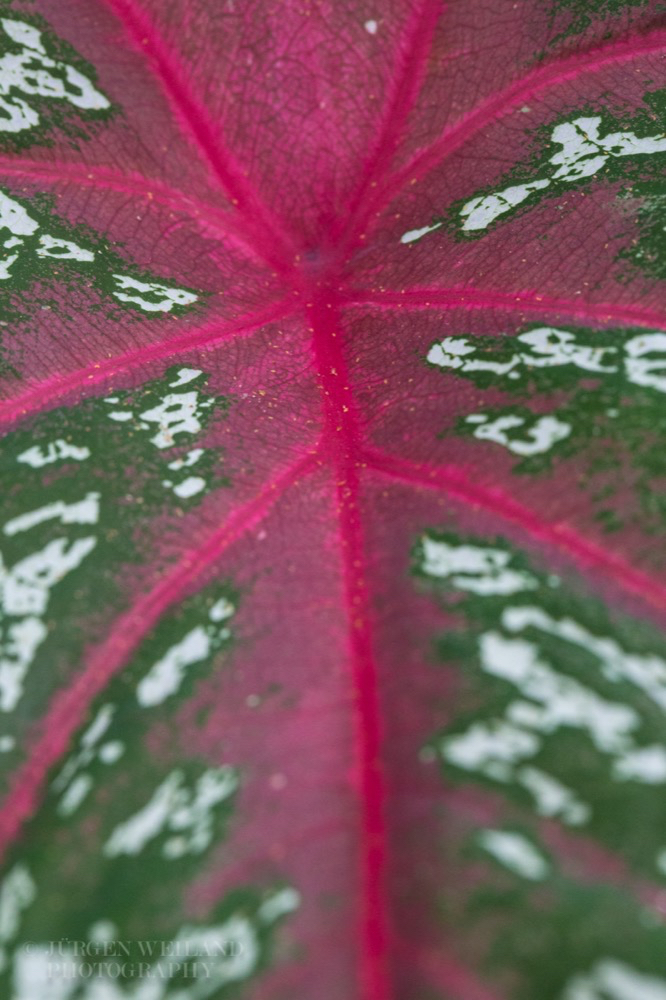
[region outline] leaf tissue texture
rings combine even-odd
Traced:
[[[630,0],[0,0],[0,852],[0,997],[18,1000],[666,1000],[666,64],[666,2]]]

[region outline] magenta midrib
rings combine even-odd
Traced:
[[[213,170],[223,190],[252,225],[254,240],[248,240],[217,207],[180,192],[161,181],[141,179],[102,167],[87,169],[67,164],[40,164],[36,161],[5,159],[3,169],[16,174],[21,172],[56,180],[72,180],[92,186],[106,187],[148,197],[157,193],[157,198],[200,224],[207,224],[189,209],[188,204],[212,221],[212,226],[279,270],[284,276],[293,275],[293,246],[278,259],[264,250],[266,240],[256,238],[263,225],[281,242],[292,244],[285,230],[270,213],[226,150],[221,150],[205,111],[196,103],[183,82],[184,74],[144,14],[132,0],[106,0],[136,45],[145,52],[142,35],[151,40],[156,74],[169,101],[186,124],[205,160]],[[365,217],[379,211],[378,198],[385,206],[412,178],[422,176],[493,120],[537,92],[607,64],[662,50],[666,45],[666,31],[656,31],[644,36],[642,45],[624,41],[615,42],[539,68],[471,111],[390,180],[390,191],[379,186],[374,198],[370,198]],[[407,29],[410,41],[405,59],[405,68],[396,85],[381,128],[373,157],[364,166],[359,184],[350,199],[347,222],[338,227],[339,231],[350,230],[364,195],[376,184],[376,178],[398,144],[409,114],[414,107],[440,4],[435,0],[425,0],[422,13],[418,13],[416,27]],[[253,225],[257,216],[262,220],[258,231]]]
[[[486,293],[479,289],[445,289],[427,290],[413,289],[407,292],[379,293],[352,290],[346,299],[375,305],[448,306],[456,304],[455,299],[470,308],[510,308],[544,312],[550,308],[568,311],[571,315],[649,325],[664,325],[664,318],[651,311],[610,305],[599,306],[540,296],[535,292],[505,293]],[[163,47],[153,28],[131,0],[107,0],[137,45],[141,44],[142,27],[157,49],[157,74],[170,101],[179,107],[206,159],[214,165],[223,190],[231,194],[241,213],[246,215],[256,197],[244,180],[247,198],[236,198],[227,184],[227,170],[214,139],[200,134],[198,122],[207,117],[182,90],[181,75],[170,68],[174,56],[161,54]],[[42,403],[40,386],[4,406],[0,403],[0,420],[14,420],[16,412],[26,417],[71,390],[97,384],[96,371],[130,371],[143,360],[143,351],[138,351],[78,370],[48,390]],[[665,44],[666,32],[653,32],[644,46],[629,46],[625,41],[596,49],[585,57],[578,56],[535,71],[531,77],[542,78],[539,89],[560,81],[563,73],[571,74],[577,68],[582,71],[629,55],[653,50]],[[382,162],[387,148],[396,141],[416,96],[416,89],[407,87],[408,94],[396,107],[397,125],[387,124],[379,136],[377,151],[366,179],[370,184],[372,174]],[[419,75],[428,50],[424,40],[432,34],[433,24],[414,31],[402,82],[407,86],[411,75]],[[135,181],[124,176],[116,178],[110,171],[109,184],[130,185]],[[161,184],[162,195],[168,200],[179,193]],[[265,251],[256,247],[254,241],[243,241],[265,260]],[[185,349],[211,342],[205,337],[198,342],[194,336]],[[281,262],[280,272],[294,276],[292,267]],[[501,101],[519,85],[515,84],[493,100]],[[202,202],[200,207],[215,218],[218,212]],[[484,112],[485,105],[469,114],[466,120]],[[240,177],[240,172],[234,167],[228,178]],[[60,179],[68,179],[59,173],[62,164],[53,175]],[[522,80],[520,86],[534,86],[534,82]],[[462,128],[463,123],[457,123],[450,131]],[[155,356],[169,357],[170,347],[163,356],[158,352]],[[424,10],[429,14],[431,10],[426,0]],[[41,171],[40,164],[30,168]]]
[[[421,85],[438,20],[443,8],[441,0],[423,0],[422,5],[409,20],[403,41],[397,47],[404,46],[403,68],[394,82],[377,138],[374,151],[365,163],[355,191],[349,196],[348,221],[342,220],[342,228],[335,233],[340,238],[349,224],[349,220],[355,216],[367,192],[389,164],[398,146],[409,116],[415,105]]]
[[[224,528],[209,539],[196,554],[189,553],[174,573],[116,624],[110,636],[78,679],[54,704],[42,721],[44,736],[32,750],[29,760],[17,775],[15,788],[6,801],[0,821],[0,853],[15,836],[22,821],[31,811],[46,773],[64,751],[71,736],[81,722],[91,701],[117,671],[123,668],[128,657],[168,607],[182,597],[184,590],[252,524],[256,524],[279,498],[314,467],[315,457],[307,454],[251,502],[231,516]],[[588,569],[607,573],[628,590],[637,593],[646,603],[666,608],[666,590],[616,557],[609,556],[597,547],[579,538],[575,532],[540,521],[534,514],[497,490],[484,488],[472,482],[462,470],[412,464],[377,452],[361,451],[357,430],[349,426],[351,419],[344,417],[342,396],[329,417],[328,437],[337,433],[332,427],[342,426],[346,460],[337,464],[339,488],[348,501],[356,505],[357,477],[349,474],[349,464],[363,463],[369,468],[414,486],[425,486],[485,508],[501,520],[513,522],[528,533],[564,551]],[[354,572],[354,563],[364,561],[355,535],[359,527],[341,517],[341,543],[348,574]],[[322,368],[322,390],[339,397],[339,381],[345,377],[338,351],[335,377]],[[364,1000],[379,1000],[385,996],[377,985],[364,993]],[[348,590],[349,614],[357,610],[353,584]],[[368,676],[363,662],[354,677],[366,685]],[[118,642],[118,634],[124,638],[117,655],[109,655]],[[141,627],[128,628],[132,621],[141,622]],[[374,973],[374,983],[381,984],[381,978]],[[97,660],[106,665],[101,672]],[[373,910],[377,901],[371,898]],[[373,689],[371,700],[377,698]]]
[[[543,520],[497,487],[486,487],[472,480],[465,469],[452,465],[436,466],[409,461],[368,448],[362,456],[368,467],[391,478],[414,486],[440,490],[452,497],[485,509],[502,521],[515,524],[532,537],[566,553],[572,561],[590,575],[604,574],[627,591],[636,595],[646,604],[663,611],[666,607],[666,586],[644,572],[637,570],[620,557],[585,539],[566,523],[553,524]]]
[[[83,719],[91,701],[120,669],[169,606],[181,599],[185,591],[224,551],[253,525],[257,524],[286,492],[317,466],[317,451],[308,451],[251,501],[233,513],[222,528],[208,538],[196,552],[185,555],[176,570],[117,622],[110,635],[75,682],[56,698],[39,725],[43,733],[17,775],[0,814],[0,855],[4,854],[16,836],[24,819],[32,812],[48,769],[58,761]],[[589,572],[605,573],[627,591],[637,594],[644,602],[663,610],[666,606],[666,587],[582,538],[566,525],[550,525],[496,488],[483,487],[469,479],[465,471],[455,467],[436,467],[413,463],[362,447],[351,406],[347,417],[342,407],[353,401],[349,389],[346,403],[340,397],[327,416],[329,450],[342,425],[343,448],[348,449],[345,461],[336,460],[339,488],[343,497],[357,508],[358,476],[356,470],[359,464],[411,486],[431,488],[486,509],[500,520],[512,522],[528,534],[560,550]],[[360,545],[360,524],[340,518],[341,545],[348,579],[365,560]],[[386,1000],[390,996],[381,967],[366,975],[366,991],[362,1000]],[[339,384],[345,373],[340,350],[334,377],[321,366],[322,391],[339,397]],[[354,675],[364,686],[371,681],[367,695],[368,707],[376,706],[376,669],[367,672],[363,661]],[[371,652],[366,609],[355,603],[355,586],[348,583],[347,597],[350,616],[358,606],[365,614],[364,656]],[[361,754],[366,758],[368,749],[379,750],[378,714],[373,727],[376,743]],[[321,344],[321,327],[315,338]],[[369,780],[376,781],[374,768]]]
[[[226,550],[265,518],[277,500],[288,490],[317,468],[317,449],[304,451],[285,471],[272,480],[251,500],[234,511],[220,528],[209,536],[198,549],[188,552],[157,586],[116,621],[104,643],[98,647],[86,666],[70,685],[56,695],[39,725],[40,733],[24,764],[16,773],[0,813],[0,859],[4,856],[16,838],[25,819],[34,812],[46,775],[66,751],[71,739],[81,724],[92,701],[125,666],[128,659],[170,606],[181,600],[187,591],[222,555]]]
[[[271,305],[264,310],[243,318],[229,327],[213,324],[211,330],[191,330],[179,337],[155,344],[77,369],[64,378],[42,381],[19,395],[0,403],[0,425],[31,417],[76,390],[90,390],[118,372],[130,373],[141,370],[146,361],[169,358],[205,346],[233,340],[247,335],[263,324],[297,315],[302,307],[295,298],[289,297]],[[340,295],[339,309],[362,305],[393,310],[397,307],[415,309],[464,307],[478,309],[498,309],[510,312],[550,315],[558,313],[585,320],[603,323],[633,324],[640,326],[666,328],[666,317],[653,310],[602,303],[594,304],[539,295],[533,291],[512,293],[486,292],[479,288],[419,289],[408,293],[355,290]]]
[[[23,818],[30,812],[49,766],[64,750],[90,700],[106,683],[110,674],[122,668],[126,657],[169,605],[176,601],[204,568],[218,558],[226,547],[266,513],[271,504],[309,471],[315,460],[308,456],[295,464],[271,487],[264,491],[232,516],[226,526],[203,547],[205,553],[197,561],[195,569],[187,563],[170,578],[172,590],[167,582],[133,608],[128,617],[144,623],[126,643],[127,647],[104,661],[105,653],[117,642],[116,637],[123,634],[123,619],[116,623],[112,634],[94,658],[106,664],[102,671],[87,668],[75,684],[58,698],[43,722],[44,736],[34,749],[23,771],[19,772],[14,789],[0,820],[0,846],[16,834]],[[157,38],[152,28],[131,0],[106,0],[126,26],[137,45],[145,52],[147,47],[141,44],[141,35],[147,30],[151,39],[151,55],[158,76],[178,119],[186,122],[193,138],[214,171],[222,187],[246,217],[254,238],[255,247],[265,258],[258,235],[262,226],[271,230],[273,241],[282,243],[280,254],[271,257],[270,263],[286,275],[291,269],[290,241],[245,180],[229,155],[220,151],[212,128],[182,83],[182,75],[173,56]],[[343,422],[343,436],[349,451],[346,458],[336,455],[337,470],[343,473],[341,491],[343,511],[347,512],[340,520],[341,544],[345,555],[349,608],[353,612],[356,597],[367,599],[364,586],[354,582],[356,557],[362,562],[361,528],[357,513],[349,515],[350,503],[354,506],[359,484],[356,460],[359,456],[360,441],[352,417],[347,418],[338,405],[335,410]],[[510,510],[496,501],[496,491],[487,491],[470,483],[467,487],[446,473],[435,486],[453,496],[473,494],[479,503],[490,492],[491,496],[486,505],[498,518],[514,521],[533,534],[543,530],[552,535],[551,541],[567,551],[594,563],[588,543],[578,539],[575,533],[557,529],[541,522],[529,511],[514,505]],[[367,962],[364,1000],[388,1000],[390,993],[384,967],[386,943],[384,939],[379,960],[363,955]],[[470,114],[469,120],[447,131],[438,144],[418,158],[419,170],[430,170],[426,156],[435,157],[437,149],[454,137],[454,128],[460,129],[458,145],[472,137],[484,125],[482,108]],[[366,626],[362,639],[356,641],[354,653],[356,677],[366,687],[375,667],[368,672],[364,660],[370,653],[370,636],[364,606]],[[595,550],[596,566],[606,569],[630,590],[636,590],[634,572],[629,566],[628,576],[618,560],[610,561]],[[422,480],[413,470],[387,471],[391,456],[381,456],[378,463],[375,455],[376,468],[414,485],[434,485],[426,472]],[[399,130],[386,130],[380,138],[372,170],[382,166],[392,144],[398,142]],[[375,715],[371,727],[377,741],[379,720],[376,708],[376,677],[365,694],[368,710]],[[316,343],[337,347],[342,371],[342,352],[329,335],[328,320],[315,336]],[[593,60],[576,57],[571,63],[570,79],[589,68],[594,69]],[[616,55],[609,55],[611,48],[601,57],[597,54],[596,66],[612,59],[629,58],[629,52],[620,57],[618,45]],[[369,773],[368,747],[361,752],[365,759],[366,780],[375,781],[375,772]],[[334,385],[325,371],[320,371],[323,393]],[[329,409],[327,437],[330,445],[336,434]],[[386,916],[386,901],[377,899],[381,920]],[[403,184],[413,173],[414,163],[397,177],[404,176]],[[394,196],[384,187],[382,196],[387,203]],[[632,54],[655,50],[656,46],[634,50]],[[549,81],[545,80],[537,89],[545,89]],[[371,931],[365,926],[366,942]],[[230,540],[222,545],[222,535]],[[410,110],[405,105],[404,119]],[[255,224],[257,217],[261,219],[260,227]],[[561,81],[553,76],[553,85]],[[55,720],[58,724],[54,727],[49,723]],[[122,358],[108,363],[117,364]],[[196,347],[194,340],[189,346]],[[80,714],[76,717],[75,706]]]
[[[656,30],[642,36],[641,44],[625,40],[597,46],[583,53],[579,53],[567,59],[556,60],[530,72],[507,86],[504,90],[481,102],[451,126],[446,128],[438,140],[415,156],[407,165],[397,170],[384,185],[379,185],[357,221],[350,212],[345,245],[350,248],[368,226],[373,215],[378,216],[408,184],[418,181],[453,154],[462,145],[477,135],[482,129],[540,92],[576,78],[585,72],[593,72],[611,63],[622,62],[643,55],[663,52],[666,48],[666,30]]]
[[[361,816],[361,838],[359,863],[362,905],[358,933],[360,960],[359,996],[364,1000],[390,1000],[393,994],[389,978],[387,868],[387,839],[384,811],[384,784],[377,667],[373,651],[360,504],[358,461],[361,443],[356,411],[343,350],[338,297],[329,289],[314,286],[308,315],[311,325],[313,352],[322,396],[323,428],[322,444],[331,459],[338,509],[338,523],[347,610],[351,682],[355,707],[355,740],[359,804]]]

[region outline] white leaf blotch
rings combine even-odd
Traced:
[[[504,866],[520,877],[530,880],[537,881],[545,879],[550,871],[550,866],[545,858],[528,838],[515,832],[496,830],[484,830],[479,834],[477,839],[482,848]]]
[[[503,190],[472,198],[460,209],[460,216],[465,220],[462,225],[463,231],[477,231],[485,229],[501,215],[512,210],[531,196],[534,192],[549,187],[553,181],[573,182],[585,177],[593,176],[612,158],[666,152],[666,138],[664,134],[640,138],[631,132],[614,132],[602,137],[599,133],[602,121],[601,116],[579,118],[555,126],[551,134],[551,141],[563,147],[548,160],[556,168],[549,177],[540,178],[530,182],[509,186]]]
[[[422,538],[422,571],[431,576],[441,578],[450,578],[453,585],[463,590],[482,595],[511,594],[537,587],[537,580],[526,571],[513,569],[509,566],[511,555],[501,549],[463,544],[451,544],[424,534]]]

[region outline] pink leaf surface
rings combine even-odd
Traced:
[[[0,980],[10,1000],[516,1000],[665,1000],[666,828],[666,579],[664,574],[666,387],[666,104],[664,3],[654,0],[337,1],[274,6],[259,0],[1,0],[0,10],[0,463],[4,484],[0,536]]]

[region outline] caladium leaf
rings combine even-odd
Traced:
[[[663,492],[666,373],[666,149],[665,4],[656,0],[394,0],[280,5],[204,0],[1,0],[0,14],[0,464],[2,479],[0,590],[0,983],[10,1000],[282,1000],[665,1000],[666,665]]]

